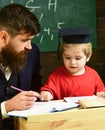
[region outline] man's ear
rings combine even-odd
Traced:
[[[0,41],[2,41],[2,43],[7,44],[8,44],[9,40],[10,40],[10,36],[8,32],[5,30],[1,30],[0,33]]]

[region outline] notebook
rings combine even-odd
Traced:
[[[98,97],[94,95],[91,96],[81,96],[69,97],[64,97],[64,101],[68,102],[69,103],[75,103],[79,104],[79,100],[82,99],[92,99]]]
[[[25,117],[27,118],[28,116],[42,114],[50,113],[54,112],[58,112],[63,111],[77,107],[78,107],[78,104],[73,103],[69,103],[57,100],[53,100],[55,101],[41,102],[35,102],[32,108],[31,108],[27,110],[14,111],[8,112],[9,117],[10,116],[14,116]]]
[[[78,101],[81,107],[82,106],[84,108],[92,108],[101,107],[105,107],[105,98],[99,97],[90,97],[92,98],[89,98],[85,99],[87,98],[83,99],[79,99]]]

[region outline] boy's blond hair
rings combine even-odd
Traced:
[[[77,48],[83,50],[83,51],[87,58],[90,57],[91,57],[92,53],[92,45],[89,41],[89,43],[78,43],[80,44],[76,43],[75,44],[73,43],[68,44],[66,43],[62,43],[60,47],[60,48],[62,55],[64,51],[68,50],[77,49]]]

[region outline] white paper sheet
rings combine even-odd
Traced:
[[[78,104],[73,103],[69,103],[61,101],[59,101],[55,100],[57,101],[42,102],[35,102],[32,108],[28,109],[29,110],[16,111],[12,111],[7,114],[11,116],[28,117],[30,115],[35,115],[49,113],[54,112],[67,110],[73,108],[78,107]]]
[[[78,100],[83,99],[95,98],[98,97],[94,95],[92,96],[83,96],[71,97],[64,97],[64,100],[69,103],[77,103],[78,104],[79,103]]]

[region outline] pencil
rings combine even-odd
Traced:
[[[22,92],[23,91],[25,91],[14,86],[12,86],[10,87],[16,90]],[[35,96],[36,98],[40,100],[40,97]]]
[[[10,87],[16,90],[22,92],[23,91],[25,91],[14,86],[12,86]]]

